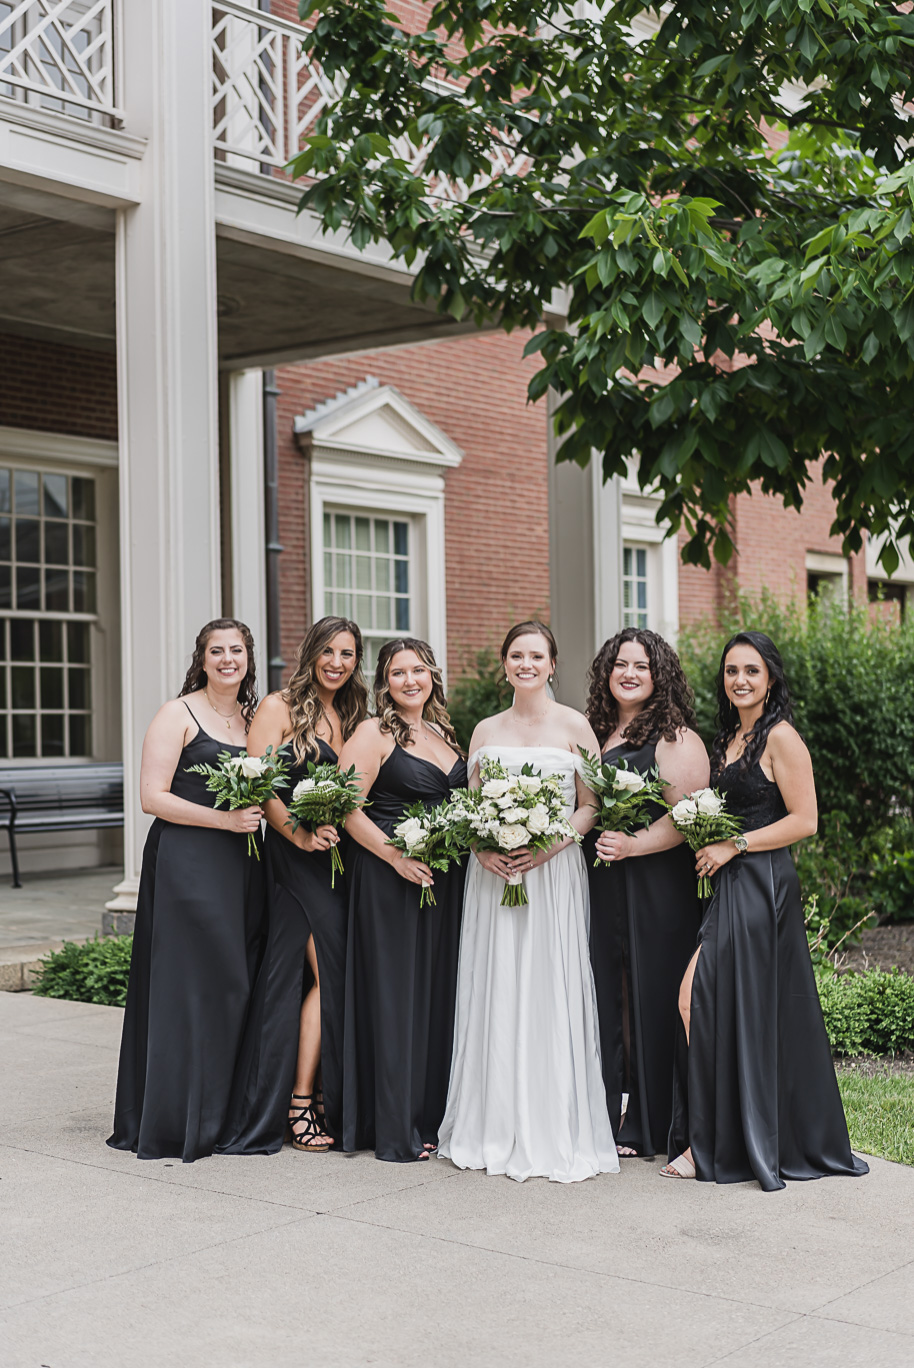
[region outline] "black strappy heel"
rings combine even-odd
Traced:
[[[292,1147],[297,1150],[310,1153],[324,1153],[332,1147],[333,1140],[323,1132],[313,1102],[313,1095],[302,1095],[292,1094],[292,1104],[297,1101],[305,1104],[297,1111],[290,1105],[289,1121]],[[304,1127],[302,1131],[296,1133],[296,1126]]]

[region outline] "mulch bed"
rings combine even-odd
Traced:
[[[835,1066],[839,1072],[852,1072],[865,1077],[888,1075],[914,1075],[914,1053],[908,1052],[896,1056],[880,1055],[861,1055],[853,1057],[836,1057]]]
[[[861,971],[874,968],[887,970],[895,966],[908,973],[914,974],[914,922],[863,929],[859,942],[839,952],[839,968]]]

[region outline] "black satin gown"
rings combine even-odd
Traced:
[[[686,845],[593,868],[596,837],[592,835],[587,844],[591,904],[590,949],[597,997],[602,1063],[609,1114],[617,1144],[634,1148],[641,1157],[666,1152],[672,1113],[673,1064],[680,984],[695,946],[701,917],[692,853]],[[624,743],[605,751],[602,759],[611,765],[625,759],[629,768],[646,776],[656,763],[656,740],[637,747]],[[622,1092],[628,1092],[628,1107],[620,1126]],[[655,821],[665,813],[658,804],[652,816]],[[626,1062],[624,1043],[627,1035],[629,1048]]]
[[[700,947],[692,988],[689,1047],[680,1025],[669,1154],[672,1159],[690,1145],[699,1181],[730,1183],[757,1180],[765,1192],[783,1188],[786,1180],[805,1180],[831,1175],[861,1176],[869,1167],[852,1153],[803,923],[799,883],[789,848],[735,855],[714,877],[714,890],[700,928]],[[757,762],[745,772],[738,761],[726,767],[715,782],[728,799],[729,810],[742,816],[746,833],[767,826],[787,815],[777,783],[768,779]]]
[[[350,878],[349,936],[347,954],[344,1068],[343,1146],[346,1151],[373,1149],[378,1159],[405,1163],[421,1158],[424,1144],[435,1144],[446,1105],[452,1052],[464,871],[462,864],[434,874],[434,903],[420,909],[421,886],[404,880],[389,864],[353,841],[346,865]],[[368,794],[370,819],[389,837],[408,806],[420,799],[430,808],[447,799],[452,789],[467,785],[466,763],[457,758],[448,775],[432,762],[396,745]]]
[[[170,1158],[190,1162],[213,1153],[226,1118],[264,932],[264,883],[262,862],[248,854],[247,834],[154,820],[144,848],[116,1093],[114,1131],[107,1143],[114,1148],[135,1151],[140,1159]],[[169,791],[190,802],[211,808],[215,797],[205,789],[205,776],[185,772],[197,763],[216,764],[218,751],[240,752],[241,748],[214,739],[197,726],[197,734],[183,749]]]
[[[320,982],[321,1030],[321,1073],[326,1129],[337,1140],[342,1130],[342,1051],[348,904],[344,878],[337,874],[335,889],[331,886],[331,851],[304,852],[268,825],[265,840],[268,928],[266,948],[253,993],[251,1011],[236,1075],[236,1089],[225,1130],[217,1148],[222,1153],[275,1153],[282,1147],[297,1063],[301,1006],[314,981],[306,954],[309,938],[313,935]],[[290,765],[290,786],[281,796],[286,797],[307,773],[307,760]],[[337,763],[337,753],[320,738],[318,763]],[[343,837],[339,850],[347,866],[351,844]]]

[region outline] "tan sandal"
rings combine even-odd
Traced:
[[[693,1163],[683,1154],[674,1159],[660,1169],[659,1171],[662,1176],[681,1179],[696,1179],[696,1169]]]

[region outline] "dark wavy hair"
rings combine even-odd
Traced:
[[[392,735],[396,744],[404,747],[414,744],[409,725],[397,709],[389,689],[388,676],[393,657],[400,651],[410,650],[416,653],[429,670],[432,680],[432,691],[424,704],[422,718],[439,730],[453,750],[463,755],[448,713],[441,670],[428,643],[412,637],[402,637],[384,643],[379,652],[374,683],[375,709],[381,731]]]
[[[340,633],[346,632],[353,636],[357,661],[351,675],[334,695],[334,706],[340,719],[343,741],[347,741],[368,712],[368,690],[362,673],[363,645],[360,629],[355,622],[341,617],[325,616],[310,627],[299,647],[296,667],[281,695],[289,709],[292,726],[291,743],[296,761],[316,760],[320,752],[316,732],[324,711],[315,679],[315,667],[326,646]]]
[[[718,720],[719,729],[712,744],[711,768],[712,776],[717,778],[726,766],[726,751],[739,729],[739,712],[727,696],[725,688],[725,665],[728,654],[736,645],[747,644],[758,652],[769,672],[769,689],[763,712],[747,735],[745,748],[739,760],[740,770],[744,772],[753,766],[763,753],[772,728],[780,722],[794,723],[789,687],[780,653],[770,637],[761,632],[751,630],[736,633],[723,648],[717,678]]]
[[[589,692],[585,713],[601,745],[615,729],[619,716],[618,704],[609,687],[614,665],[623,644],[634,641],[643,648],[647,657],[655,692],[625,730],[625,740],[635,747],[656,739],[674,741],[682,728],[695,728],[694,697],[676,652],[660,635],[647,629],[626,627],[605,642],[593,661],[588,672]]]
[[[245,731],[249,729],[258,700],[256,682],[255,649],[252,633],[246,624],[236,619],[221,618],[208,622],[199,632],[196,639],[191,663],[178,697],[182,697],[206,688],[207,679],[203,663],[209,639],[216,631],[235,630],[241,635],[248,657],[247,671],[240,684],[237,697],[245,723]]]

